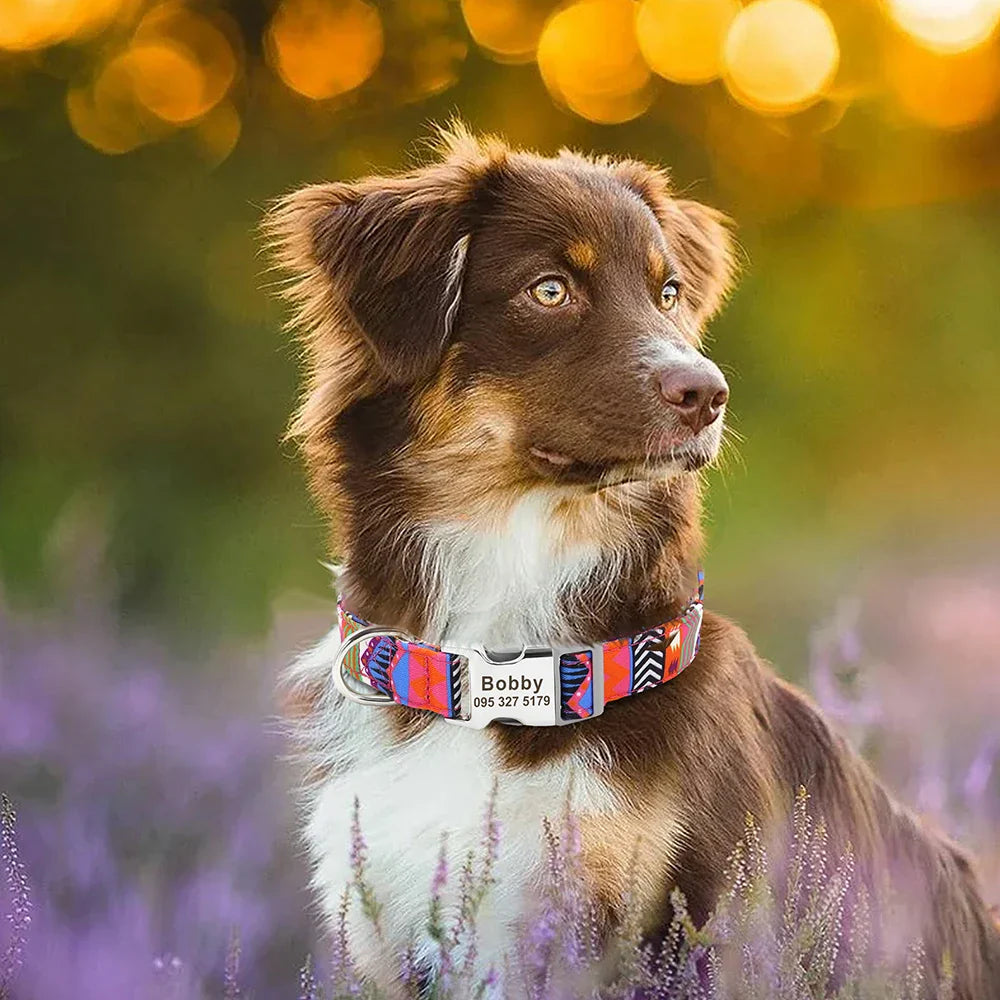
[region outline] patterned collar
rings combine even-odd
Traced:
[[[416,640],[396,630],[370,625],[338,605],[341,645],[334,666],[334,681],[341,692],[351,700],[374,705],[398,704],[435,713],[451,722],[481,729],[492,721],[525,725],[563,725],[599,716],[607,703],[638,693],[671,680],[693,661],[698,650],[703,616],[703,574],[699,571],[697,593],[678,618],[634,635],[589,646],[526,647],[512,652],[488,651],[481,647],[446,644],[442,647]]]

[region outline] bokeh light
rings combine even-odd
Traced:
[[[90,84],[73,86],[67,96],[67,112],[74,131],[88,144],[106,153],[123,153],[168,134],[176,127],[200,121],[225,98],[237,74],[237,57],[223,29],[205,17],[173,2],[154,7],[140,22],[126,47],[110,56],[97,70]]]
[[[137,101],[135,89],[135,69],[130,52],[123,52],[109,60],[100,70],[91,84],[71,88],[67,95],[67,112],[72,128],[82,140],[99,151],[110,154],[119,154],[128,152],[161,134]]]
[[[67,104],[74,130],[94,147],[116,153],[196,125],[228,99],[231,103],[218,117],[214,149],[232,147],[245,111],[234,93],[243,77],[253,78],[259,53],[288,89],[318,102],[351,94],[381,68],[377,82],[365,89],[372,100],[390,99],[397,105],[423,100],[459,84],[468,50],[473,43],[496,62],[527,63],[536,58],[545,86],[556,102],[595,124],[616,124],[641,116],[651,107],[660,77],[680,85],[705,85],[721,77],[735,102],[736,122],[747,122],[747,110],[766,117],[774,127],[821,132],[837,128],[847,106],[888,96],[914,121],[947,131],[981,125],[1000,113],[993,40],[1000,29],[1000,0],[861,0],[837,9],[836,29],[821,0],[426,0],[384,9],[371,0],[276,0],[261,40],[243,15],[191,0],[0,0],[0,51],[31,53],[97,36],[93,43],[45,61],[33,57],[4,60],[3,69],[14,84],[39,70],[71,80]],[[686,113],[673,94],[662,110],[672,118]],[[383,64],[387,36],[396,50]],[[707,91],[700,101],[716,101],[719,95]],[[523,129],[524,110],[511,117]],[[503,100],[513,108],[515,86]]]
[[[626,121],[643,113],[651,103],[650,71],[640,51],[635,26],[636,6],[633,0],[582,0],[557,12],[546,24],[539,41],[537,56],[539,68],[547,88],[554,97],[582,116],[594,122],[611,123]]]
[[[1000,21],[1000,0],[887,0],[889,12],[898,26],[920,43],[941,52],[959,52],[982,44],[995,32]]]
[[[704,138],[712,153],[710,164],[714,182],[720,189],[731,194],[752,186],[754,193],[754,210],[761,217],[784,218],[799,210],[823,189],[823,165],[819,143],[815,135],[781,128],[782,119],[747,115],[743,108],[730,101],[718,100],[710,104],[705,119]]]
[[[898,102],[909,117],[923,124],[944,129],[963,129],[975,126],[991,118],[1000,107],[1000,54],[992,47],[978,47],[969,51],[950,54],[935,52],[912,43],[900,42],[889,54],[886,67],[887,79]]]
[[[414,99],[423,98],[444,91],[458,82],[462,62],[467,54],[466,46],[449,37],[430,38],[412,52],[410,60],[414,91]]]
[[[3,0],[0,4],[0,50],[25,51],[45,47],[99,30],[117,15],[123,0]]]
[[[223,101],[199,121],[194,132],[198,145],[207,161],[214,165],[222,162],[232,152],[241,134],[242,124],[239,113],[230,101]]]
[[[268,28],[271,58],[278,73],[287,86],[306,97],[317,100],[335,97],[355,89],[369,78],[380,62],[383,52],[383,34],[381,18],[375,8],[362,0],[283,0]]]
[[[533,58],[544,24],[554,5],[552,0],[461,0],[461,8],[470,33],[478,45],[500,61],[515,63],[529,61]]]
[[[237,59],[226,33],[219,25],[177,3],[156,5],[141,21],[135,33],[132,46],[137,95],[142,104],[166,121],[180,124],[196,120],[204,115],[223,99],[232,85],[237,71]]]
[[[204,102],[205,78],[200,66],[189,54],[179,47],[165,42],[151,42],[134,46],[128,52],[126,57],[136,96],[142,105],[167,122],[180,124],[198,118],[211,107]]]
[[[824,11],[806,0],[756,0],[738,14],[732,24],[724,46],[725,79],[728,89],[739,102],[762,113],[785,114],[804,109],[822,97],[834,78],[839,62],[839,45],[833,25]]]
[[[659,75],[674,82],[686,84],[706,83],[721,75],[723,45],[731,24],[740,9],[739,0],[643,0],[637,16],[637,32],[642,53],[651,68]]]

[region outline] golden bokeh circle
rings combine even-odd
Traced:
[[[477,44],[498,60],[511,63],[528,62],[533,58],[543,27],[553,5],[549,0],[461,0],[461,9],[470,34]]]
[[[169,132],[170,127],[147,114],[137,100],[135,90],[135,70],[130,54],[127,50],[116,55],[103,64],[90,84],[69,88],[66,101],[68,117],[74,132],[86,143],[104,153],[117,154],[128,152]]]
[[[88,87],[73,87],[67,92],[66,103],[67,115],[74,132],[82,141],[101,152],[114,155],[129,152],[147,140],[137,127],[122,127],[121,121],[109,116],[95,104],[92,93]]]
[[[1000,54],[992,47],[980,47],[964,52],[947,54],[932,51],[913,43],[902,42],[890,50],[886,62],[886,78],[899,105],[914,121],[937,128],[952,130],[968,129],[991,119],[1000,107]]]
[[[99,30],[114,18],[122,5],[123,0],[13,0],[1,0],[0,5],[0,49],[12,51],[28,51],[45,47]]]
[[[194,131],[197,144],[206,160],[214,166],[226,159],[235,147],[240,137],[242,126],[240,115],[231,102],[227,100],[217,105],[203,118],[198,123]]]
[[[977,47],[985,42],[995,33],[1000,22],[1000,0],[885,0],[889,16],[908,35],[920,44],[939,52],[956,53]]]
[[[642,54],[651,68],[659,75],[673,82],[685,84],[702,84],[717,78],[722,74],[723,45],[732,22],[741,9],[738,0],[642,0],[637,17],[637,33]]]
[[[148,45],[172,49],[178,75],[177,85],[172,88],[166,74],[167,56],[162,53],[150,60],[149,81],[144,85],[137,79],[138,96],[142,102],[164,120],[179,123],[192,121],[206,114],[227,95],[235,79],[239,63],[228,34],[238,38],[238,29],[224,22],[220,24],[173,1],[156,5],[143,17],[134,34],[132,48],[139,50]],[[192,65],[201,81],[197,90],[193,85]]]
[[[288,87],[302,95],[315,100],[331,98],[354,90],[372,75],[381,60],[384,45],[382,23],[378,10],[363,0],[283,0],[268,27],[269,54],[277,73]]]
[[[735,16],[727,36],[723,52],[726,85],[736,100],[754,110],[768,114],[788,114],[808,107],[822,97],[834,79],[839,63],[839,45],[834,27],[826,13],[808,0],[756,0]]]
[[[650,72],[640,50],[635,28],[636,6],[633,0],[580,0],[557,12],[546,24],[538,43],[537,58],[542,78],[553,97],[583,117],[598,123],[610,124],[629,120],[643,113],[651,103]]]
[[[180,124],[195,120],[205,114],[216,102],[206,99],[206,79],[201,67],[185,49],[165,40],[136,43],[125,54],[137,100],[146,108],[165,121],[175,124]]]

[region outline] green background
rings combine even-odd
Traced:
[[[127,622],[155,628],[169,644],[198,645],[269,631],[276,607],[312,606],[330,597],[325,529],[307,496],[298,459],[280,440],[296,396],[297,359],[255,229],[269,200],[297,185],[411,164],[430,123],[460,113],[473,128],[500,131],[512,142],[551,151],[563,146],[633,155],[670,166],[679,188],[732,214],[746,258],[742,283],[712,331],[711,350],[733,385],[732,421],[744,440],[709,480],[708,602],[748,626],[761,648],[797,673],[809,627],[829,614],[842,594],[862,593],[886,571],[975,570],[996,565],[1000,359],[996,316],[1000,287],[1000,135],[994,122],[967,133],[938,133],[901,121],[879,101],[853,105],[831,129],[822,110],[774,122],[737,108],[719,84],[693,89],[661,84],[651,111],[624,126],[592,125],[553,105],[533,66],[498,66],[470,47],[454,86],[431,98],[403,102],[383,86],[323,110],[245,79],[241,95],[244,132],[232,155],[209,167],[183,134],[122,156],[107,156],[79,142],[66,121],[62,84],[49,66],[19,78],[0,112],[0,580],[14,605],[58,602],[79,558],[105,558],[116,607]],[[264,16],[256,8],[235,12],[249,32]],[[456,6],[449,31],[463,32]]]

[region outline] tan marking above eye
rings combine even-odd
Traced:
[[[584,240],[579,240],[570,244],[566,252],[568,260],[575,266],[582,270],[592,270],[597,264],[597,251],[591,242]]]

